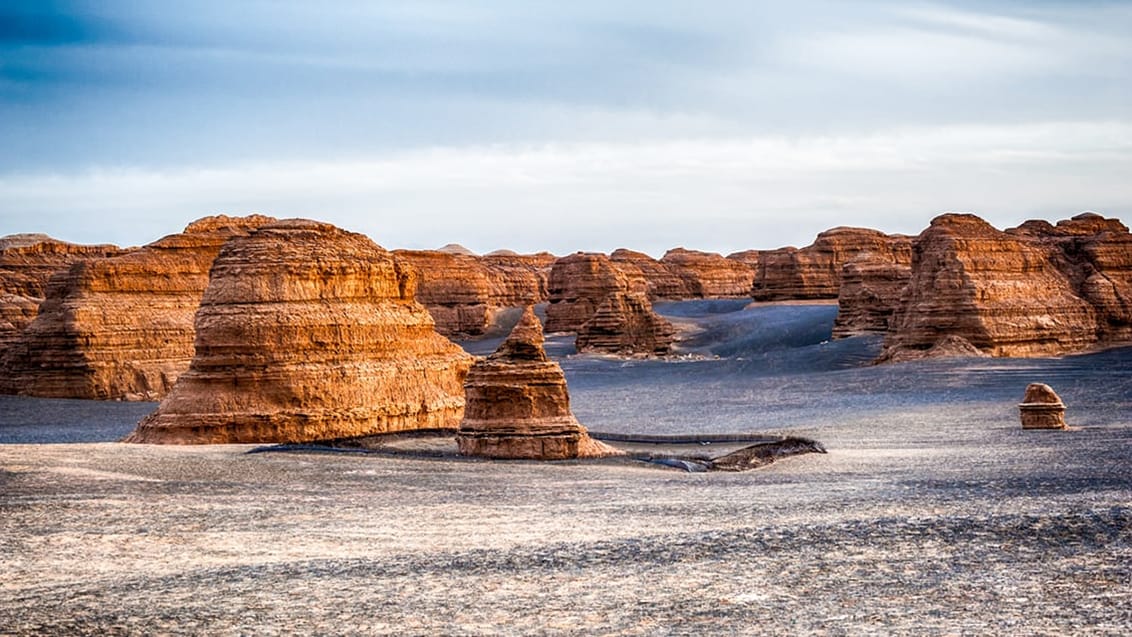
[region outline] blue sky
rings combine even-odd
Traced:
[[[1054,220],[1091,209],[1129,221],[1132,196],[1132,2],[725,2],[391,2],[189,1],[173,3],[101,0],[89,2],[5,2],[0,11],[0,233],[40,231],[73,241],[139,244],[178,230],[200,215],[258,213],[323,219],[367,234],[386,247],[434,247],[456,241],[476,250],[609,250],[624,246],[658,254],[675,245],[720,251],[808,244],[819,230],[845,224],[916,234],[935,215],[948,210],[974,211],[1002,228],[1034,217]]]

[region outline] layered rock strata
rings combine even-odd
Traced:
[[[575,341],[578,352],[601,352],[622,355],[664,355],[671,352],[675,331],[671,323],[654,312],[647,298],[641,293],[618,291],[609,294],[599,306],[592,317],[579,328]]]
[[[742,298],[750,296],[756,272],[745,263],[739,260],[726,258],[719,254],[703,252],[681,248],[669,250],[660,260],[672,272],[685,281],[691,298]]]
[[[487,458],[553,460],[620,455],[618,451],[589,437],[585,429],[571,413],[565,377],[559,365],[548,358],[543,348],[543,331],[531,308],[527,308],[512,332],[495,353],[476,362],[469,372],[465,385],[466,407],[456,438],[460,454]]]
[[[417,297],[434,318],[438,331],[454,339],[484,335],[493,325],[500,310],[544,302],[547,298],[547,281],[554,256],[547,253],[524,255],[502,252],[480,257],[447,245],[444,249],[433,251],[400,250],[395,252],[397,257],[406,261],[414,268],[419,282]]]
[[[867,252],[873,254],[877,259],[907,266],[911,261],[911,238],[898,235],[888,235],[875,230],[860,228],[838,227],[820,233],[811,245],[800,249],[791,247],[759,252],[758,266],[751,294],[757,301],[836,299],[839,294],[843,266],[858,255]],[[749,253],[737,253],[736,258]]]
[[[57,240],[43,234],[20,234],[0,237],[0,357],[11,342],[15,341],[38,314],[39,308],[45,297],[48,283],[53,275],[81,259],[100,258],[121,254],[125,251],[111,245],[79,245]]]
[[[77,262],[51,279],[39,315],[10,346],[0,361],[0,393],[49,397],[95,399],[156,400],[165,394],[193,359],[193,318],[206,286],[214,258],[225,242],[273,219],[255,215],[248,217],[211,216],[190,224],[182,233],[169,236],[127,253],[106,258],[88,258]]]
[[[1032,383],[1027,386],[1023,400],[1019,407],[1022,429],[1063,429],[1067,428],[1064,416],[1066,408],[1060,397],[1050,386],[1040,383]]]
[[[613,293],[630,291],[645,292],[645,283],[643,279],[631,279],[614,266],[611,260],[603,254],[579,252],[556,260],[551,270],[548,284],[549,302],[546,311],[546,331],[551,333],[560,332],[575,332],[592,317],[606,297]]]
[[[666,300],[675,301],[696,298],[690,278],[686,273],[678,272],[677,268],[654,259],[647,254],[622,248],[611,253],[610,259],[615,267],[630,281],[641,281],[650,300]]]
[[[225,244],[213,266],[212,277],[196,315],[196,353],[189,368],[154,413],[143,420],[127,440],[134,442],[193,444],[207,443],[300,442],[417,429],[455,429],[463,412],[463,382],[472,358],[434,330],[431,316],[414,298],[414,272],[366,237],[313,221],[287,220],[265,226]]]
[[[900,302],[901,296],[911,277],[911,264],[893,261],[890,254],[883,256],[870,252],[862,252],[843,265],[838,296],[838,311],[832,334],[834,339],[870,333],[885,333],[889,329],[891,320]]]
[[[916,240],[910,281],[892,318],[881,360],[897,360],[932,348],[945,337],[960,337],[982,352],[994,356],[1032,356],[1055,355],[1084,349],[1097,342],[1098,314],[1094,305],[1075,294],[1071,280],[1052,263],[1048,251],[1028,240],[996,230],[980,218],[969,214],[947,214],[937,217]]]

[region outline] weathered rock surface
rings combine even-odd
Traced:
[[[466,407],[456,438],[460,454],[492,458],[554,460],[619,455],[618,451],[590,438],[585,429],[575,418],[570,410],[565,377],[559,365],[548,358],[543,348],[543,333],[538,320],[529,306],[507,340],[491,356],[477,361],[468,374],[465,385]]]
[[[606,297],[615,292],[645,292],[644,279],[638,279],[634,282],[613,265],[609,257],[599,253],[585,253],[580,252],[557,259],[554,263],[548,281],[549,303],[546,310],[546,332],[575,332],[592,317]]]
[[[861,253],[868,252],[880,259],[899,264],[909,264],[911,260],[911,238],[898,235],[888,235],[875,230],[860,228],[838,227],[820,233],[811,245],[800,249],[792,247],[763,251],[758,254],[758,269],[751,294],[758,301],[833,299],[838,298],[843,265]],[[734,258],[742,258],[750,253],[737,253]]]
[[[898,360],[908,353],[900,350],[929,350],[947,336],[961,337],[982,352],[995,356],[1031,356],[1054,355],[1085,349],[1097,342],[1097,309],[1074,292],[1072,281],[1050,261],[1049,251],[1037,245],[1035,241],[999,231],[972,214],[947,214],[937,217],[916,240],[910,280],[897,311],[893,315],[881,360]]]
[[[79,245],[57,240],[42,234],[19,234],[0,237],[0,357],[11,342],[17,339],[38,314],[39,307],[45,297],[47,286],[51,276],[79,260],[89,258],[101,258],[120,254],[125,251],[111,245]]]
[[[675,330],[671,323],[654,312],[647,298],[639,292],[616,291],[608,295],[598,307],[593,316],[579,328],[575,342],[578,352],[602,352],[623,355],[665,355],[671,351]]]
[[[227,242],[214,263],[211,280],[196,316],[196,352],[191,365],[155,412],[142,421],[128,441],[190,444],[209,443],[294,442],[356,436],[413,429],[456,428],[463,411],[463,381],[472,358],[435,331],[429,313],[414,300],[413,270],[367,238],[314,220],[284,220]]]
[[[440,333],[453,338],[482,336],[492,326],[499,311],[508,308],[517,308],[546,301],[549,271],[555,257],[547,253],[524,255],[497,252],[480,258],[451,244],[440,250],[398,250],[393,254],[409,263],[415,270],[418,281],[417,300],[429,310]]]
[[[726,258],[719,254],[675,248],[666,252],[660,261],[684,281],[692,298],[742,298],[751,296],[751,291],[756,272],[745,263],[739,260]]]
[[[183,231],[116,257],[83,259],[51,278],[39,315],[16,341],[11,343],[0,362],[0,393],[50,397],[96,399],[154,400],[164,396],[193,357],[193,318],[208,281],[210,267],[223,243],[273,219],[255,215],[248,217],[209,216],[191,224]]]
[[[1027,386],[1023,400],[1019,406],[1022,429],[1063,429],[1067,428],[1064,416],[1066,407],[1059,396],[1050,386],[1040,383],[1032,383]]]
[[[673,265],[660,262],[646,254],[622,248],[615,251],[609,256],[614,265],[630,281],[643,281],[646,292],[650,300],[668,300],[672,301],[696,298],[690,274]]]
[[[843,265],[838,298],[838,311],[833,330],[833,338],[841,338],[868,333],[885,333],[889,328],[892,317],[900,301],[901,296],[911,277],[910,251],[907,263],[894,261],[891,255],[880,255],[870,252],[862,252]]]

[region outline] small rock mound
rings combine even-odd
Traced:
[[[1066,407],[1056,392],[1048,385],[1041,383],[1032,383],[1027,386],[1023,400],[1019,406],[1022,429],[1063,429],[1067,428],[1064,416]]]
[[[461,455],[489,458],[552,460],[620,455],[619,451],[592,439],[570,411],[566,380],[560,366],[545,355],[542,328],[532,308],[528,307],[506,341],[490,356],[475,363],[469,373],[465,385],[465,413],[459,427],[456,440]]]

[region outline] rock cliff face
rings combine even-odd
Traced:
[[[96,399],[155,400],[164,395],[189,364],[193,354],[193,317],[208,281],[210,267],[223,242],[273,220],[258,215],[244,218],[209,217],[190,224],[183,233],[168,236],[144,247],[114,257],[83,259],[51,278],[39,315],[10,346],[0,361],[0,393],[50,397]]]
[[[580,327],[575,342],[578,352],[603,352],[624,355],[665,355],[671,351],[675,332],[672,324],[655,313],[647,298],[641,293],[617,291],[608,295],[598,307],[594,315]]]
[[[547,299],[547,280],[554,257],[546,253],[531,255],[495,253],[481,258],[449,246],[437,251],[394,251],[397,257],[406,261],[414,268],[419,283],[417,297],[434,318],[438,332],[453,338],[479,336],[489,331],[499,310],[543,302]]]
[[[494,354],[475,363],[468,375],[465,386],[466,410],[456,435],[460,454],[492,458],[554,460],[615,455],[619,452],[591,438],[570,411],[568,392],[564,375],[559,365],[548,358],[544,352],[542,328],[532,310],[528,307],[508,338]]]
[[[696,298],[690,276],[669,264],[662,263],[646,254],[622,248],[614,251],[610,256],[613,265],[630,281],[642,282],[650,300],[664,300],[675,301]]]
[[[758,267],[751,295],[757,300],[765,301],[819,299],[833,299],[838,298],[843,265],[860,254],[868,251],[880,259],[899,264],[908,264],[911,260],[911,239],[900,235],[887,235],[879,231],[861,228],[837,227],[819,234],[812,245],[799,249],[791,247],[759,252]]]
[[[999,231],[972,214],[946,214],[939,217],[916,239],[911,278],[891,323],[881,360],[898,359],[930,349],[946,337],[960,337],[982,352],[994,356],[1043,356],[1079,351],[1098,342],[1098,312],[1092,304],[1074,293],[1072,281],[1052,263],[1049,252],[1034,241]]]
[[[22,234],[0,237],[0,357],[11,342],[17,339],[38,314],[39,307],[45,297],[47,285],[52,275],[81,259],[90,258],[101,258],[120,254],[125,251],[111,245],[79,245],[57,240],[43,234]]]
[[[630,279],[614,266],[609,258],[602,254],[580,252],[557,259],[551,270],[548,284],[549,302],[546,311],[547,322],[545,327],[547,332],[575,332],[592,317],[606,297],[615,292],[634,291],[643,293],[645,286],[643,279],[637,279],[635,285],[631,286]]]
[[[840,338],[868,333],[885,333],[889,328],[892,316],[899,304],[901,296],[911,277],[910,253],[908,263],[894,262],[890,256],[881,256],[871,252],[864,252],[851,259],[843,266],[838,298],[839,307],[833,330],[833,338]]]
[[[456,428],[463,410],[463,381],[472,358],[435,331],[429,313],[413,299],[413,271],[366,237],[313,221],[285,219],[228,242],[214,263],[212,277],[196,316],[196,352],[191,364],[157,410],[140,423],[128,441],[184,444],[310,441],[422,428]]]
[[[689,250],[682,248],[674,248],[666,253],[661,260],[672,272],[685,281],[691,298],[742,298],[751,296],[752,284],[756,273],[745,263],[739,260],[726,258],[718,254]]]

